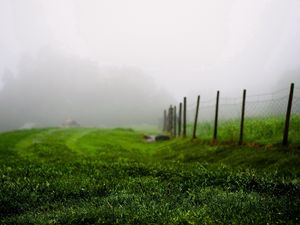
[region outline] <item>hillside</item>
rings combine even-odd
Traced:
[[[199,140],[181,139],[157,143],[146,143],[143,139],[143,134],[130,129],[102,129],[82,128],[70,129],[48,128],[0,133],[0,224],[7,224],[268,224],[299,224],[300,206],[300,154],[299,147],[295,145],[289,148],[284,148],[278,145],[273,146],[261,145],[240,146],[224,144],[214,145],[206,144]]]

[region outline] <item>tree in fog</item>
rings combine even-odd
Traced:
[[[71,56],[65,56],[53,51],[45,50],[40,52],[39,56],[35,59],[28,57],[24,57],[19,64],[18,72],[15,76],[9,75],[9,79],[4,79],[4,86],[0,93],[0,103],[1,107],[0,118],[0,125],[1,129],[11,129],[20,127],[27,123],[35,124],[38,126],[57,126],[67,118],[72,118],[77,120],[81,124],[85,126],[122,126],[146,123],[149,124],[156,124],[163,108],[173,100],[166,92],[157,88],[154,82],[139,69],[127,67],[98,66],[95,62],[82,59]]]

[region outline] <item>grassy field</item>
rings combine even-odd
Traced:
[[[148,143],[144,142],[142,133],[127,129],[91,129],[87,128],[71,129],[48,128],[0,133],[0,224],[299,224],[300,206],[300,149],[296,144],[287,149],[279,146],[252,146],[248,145],[241,147],[235,145],[221,144],[217,145],[205,144],[201,140],[179,139],[157,143]]]
[[[285,116],[283,115],[279,117],[255,118],[245,118],[244,127],[244,140],[246,143],[267,144],[272,144],[274,145],[282,143],[283,133],[285,120]],[[237,143],[239,139],[240,125],[240,119],[234,120],[220,120],[218,124],[218,140],[221,142],[233,143]],[[289,136],[289,144],[300,144],[300,114],[293,114],[290,119]],[[197,134],[198,138],[202,140],[211,141],[213,136],[214,122],[210,120],[210,122],[198,123]],[[193,124],[189,124],[188,129],[188,133],[191,135],[193,131]]]

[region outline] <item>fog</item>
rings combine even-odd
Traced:
[[[158,124],[158,120],[161,115],[161,109],[167,104],[173,100],[169,94],[164,91],[157,88],[152,80],[141,71],[135,68],[129,67],[104,66],[100,67],[97,63],[72,56],[65,56],[47,49],[45,49],[39,53],[37,58],[24,57],[20,60],[17,77],[14,78],[7,70],[5,76],[5,84],[0,96],[0,101],[2,108],[0,115],[1,120],[0,124],[3,129],[9,129],[32,126],[53,126],[61,124],[67,119],[72,119],[85,126],[94,127],[122,126],[148,124]]]
[[[215,95],[216,90],[221,90],[222,95],[235,96],[241,95],[241,90],[246,88],[251,94],[271,92],[283,88],[288,88],[290,82],[295,82],[296,87],[300,87],[300,0],[151,0],[50,0],[0,0],[0,130],[13,129],[29,124],[40,126],[57,126],[67,118],[75,119],[84,126],[120,126],[150,124],[158,124],[164,108],[181,100],[183,96],[195,96],[199,94],[205,98],[210,98]]]

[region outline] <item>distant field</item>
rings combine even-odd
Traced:
[[[265,145],[257,147],[229,145],[221,144],[217,145],[203,144],[202,140],[179,139],[158,143],[148,143],[144,142],[142,133],[129,129],[52,129],[38,129],[0,133],[0,224],[299,224],[300,206],[300,152],[299,145],[294,145],[289,148]],[[257,133],[257,137],[263,138]]]

